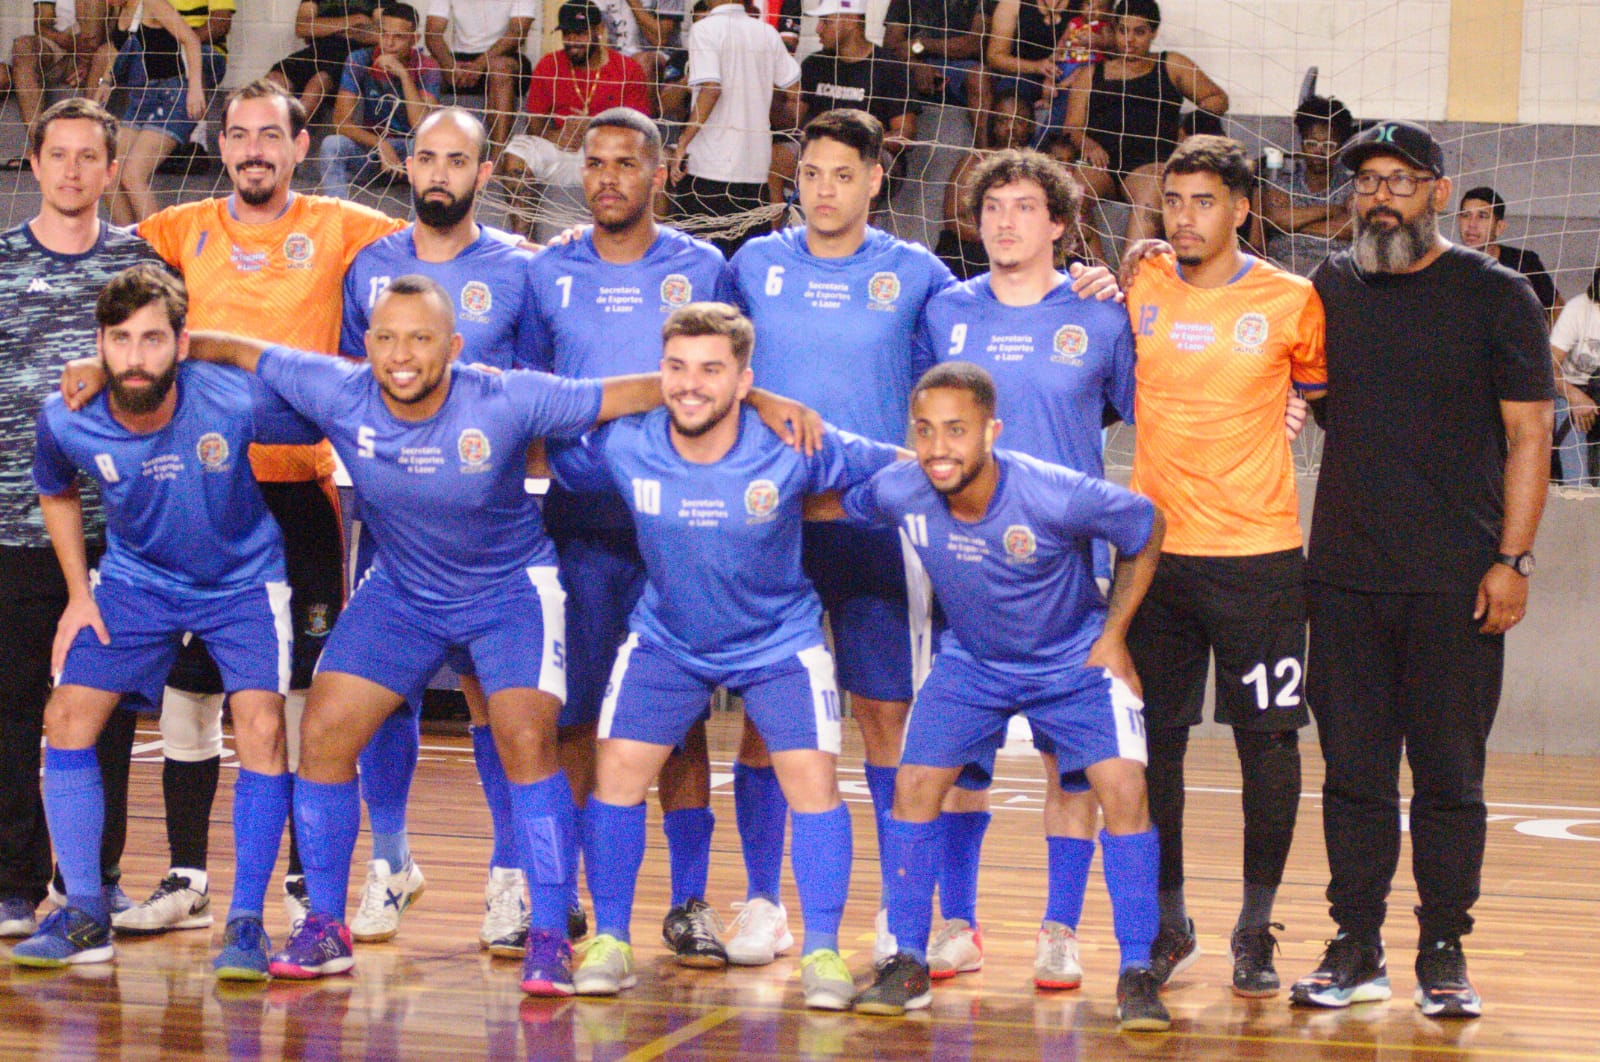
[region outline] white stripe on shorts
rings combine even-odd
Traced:
[[[264,583],[278,641],[278,692],[282,695],[288,693],[291,677],[293,630],[293,620],[290,606],[292,591],[286,582],[269,582]]]
[[[1106,668],[1102,671],[1110,681],[1110,696],[1117,737],[1117,755],[1122,758],[1132,759],[1142,764],[1147,764],[1146,732],[1142,700],[1120,679],[1116,677]]]
[[[625,642],[619,647],[604,695],[597,730],[597,738],[601,739],[608,738],[618,702],[618,697],[632,653],[639,643],[638,633],[630,633]]]
[[[913,693],[920,689],[930,673],[933,654],[933,594],[931,581],[905,530],[902,526],[898,531],[903,562],[908,603],[907,618],[910,643]]]
[[[815,646],[796,653],[796,658],[808,672],[817,739],[818,750],[838,755],[841,750],[840,702],[833,657],[824,646]]]
[[[539,689],[554,696],[564,704],[567,698],[565,619],[565,592],[559,581],[558,569],[554,566],[534,566],[525,570],[539,597],[542,615],[542,638]]]

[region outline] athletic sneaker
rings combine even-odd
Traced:
[[[560,932],[551,930],[528,930],[521,984],[522,990],[530,995],[564,997],[572,995],[575,989],[571,967],[572,953],[570,945]]]
[[[930,977],[935,980],[951,978],[958,974],[981,970],[983,963],[983,943],[980,929],[963,919],[957,918],[946,921],[933,938],[927,950]]]
[[[350,932],[343,923],[327,915],[312,912],[295,928],[284,949],[273,955],[269,963],[269,972],[275,977],[299,980],[308,980],[349,971],[354,965]]]
[[[0,938],[25,938],[31,936],[38,928],[36,917],[36,905],[20,896],[8,896],[0,900]]]
[[[480,946],[496,957],[524,958],[528,939],[529,907],[523,870],[515,868],[492,867],[484,892],[485,912],[480,931]]]
[[[774,904],[762,897],[745,902],[731,926],[732,934],[725,948],[729,963],[740,965],[766,965],[774,961],[776,956],[794,946],[794,939],[788,928],[786,908],[781,904]]]
[[[888,930],[888,916],[886,908],[880,908],[875,917],[875,933],[873,955],[874,966],[882,965],[899,952],[896,937]]]
[[[46,917],[34,934],[14,947],[11,960],[18,965],[43,968],[57,968],[69,965],[104,963],[112,961],[114,954],[109,920],[102,922],[78,908],[68,906],[56,910]]]
[[[856,996],[853,1006],[854,1011],[873,1015],[899,1016],[910,1010],[928,1008],[932,1002],[931,983],[928,966],[907,953],[897,953],[875,968],[873,983]]]
[[[1348,1006],[1355,1003],[1388,1000],[1391,996],[1383,945],[1368,945],[1342,933],[1328,943],[1320,967],[1292,985],[1290,998],[1291,1004],[1336,1008]]]
[[[662,940],[674,954],[679,965],[692,968],[721,969],[728,965],[728,955],[721,937],[723,926],[714,908],[699,898],[692,898],[684,904],[671,908],[663,920]]]
[[[806,1007],[813,1009],[838,1011],[849,1010],[855,995],[855,984],[848,968],[836,949],[820,948],[803,956],[801,962],[802,986]]]
[[[1164,986],[1176,975],[1191,966],[1201,955],[1194,929],[1193,920],[1186,918],[1185,925],[1181,930],[1168,926],[1161,926],[1151,948],[1149,972],[1155,977],[1158,986]]]
[[[204,884],[199,890],[193,887],[193,878],[179,869],[172,869],[147,900],[113,917],[112,924],[118,933],[132,936],[161,934],[173,930],[208,928],[214,923],[208,893]]]
[[[1418,983],[1414,995],[1414,1001],[1425,1016],[1441,1018],[1476,1018],[1482,1015],[1482,1000],[1468,978],[1466,960],[1459,940],[1444,940],[1419,950],[1415,968]]]
[[[218,980],[261,982],[269,980],[269,964],[270,942],[260,918],[246,916],[229,920],[225,930],[222,947],[213,964]]]
[[[103,885],[103,894],[113,920],[117,915],[134,908],[134,903],[117,882]],[[63,884],[57,879],[53,878],[47,886],[47,899],[56,909],[69,906]]]
[[[581,940],[588,935],[589,929],[586,911],[581,904],[575,902],[569,908],[567,914],[567,936],[569,941],[574,942]]]
[[[401,916],[425,891],[426,883],[420,868],[411,859],[399,872],[392,872],[386,859],[371,860],[357,913],[349,926],[352,938],[361,942],[379,942],[393,939],[398,933]]]
[[[1170,1016],[1159,996],[1161,983],[1150,968],[1132,967],[1121,972],[1117,988],[1117,1015],[1119,1030],[1133,1032],[1156,1032],[1169,1030],[1171,1024]]]
[[[286,918],[291,931],[297,928],[310,913],[308,889],[303,875],[291,875],[284,878],[284,897],[283,901]]]
[[[1271,929],[1284,930],[1283,924],[1271,923],[1265,926],[1235,929],[1230,940],[1233,964],[1232,989],[1235,995],[1247,998],[1263,998],[1276,995],[1282,986],[1273,961],[1273,952],[1279,945]]]
[[[1081,985],[1083,976],[1075,931],[1062,923],[1045,920],[1037,934],[1033,975],[1036,988],[1044,990],[1065,990],[1076,989]]]
[[[572,983],[577,995],[617,995],[621,990],[633,987],[637,982],[631,945],[609,934],[601,934],[593,939],[585,950],[583,960],[573,975]]]

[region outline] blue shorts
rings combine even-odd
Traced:
[[[370,571],[377,555],[377,544],[369,526],[360,518],[359,504],[352,492],[348,508],[352,515],[346,561],[348,586],[359,587]],[[445,658],[447,667],[457,676],[476,676],[471,657],[463,647],[455,646],[448,651]],[[418,692],[415,698],[408,698],[408,708],[421,719],[423,690]]]
[[[618,649],[628,635],[628,619],[642,594],[647,577],[631,528],[611,531],[582,532],[556,539],[562,582],[566,590],[567,673],[568,695],[560,720],[562,727],[590,723],[597,720]]]
[[[186,115],[187,78],[182,76],[149,80],[144,76],[142,58],[135,45],[133,58],[128,71],[128,98],[121,120],[129,128],[154,130],[171,138],[179,144],[186,142],[193,133],[197,123]],[[202,43],[203,83],[209,92],[221,82],[226,70],[226,57]]]
[[[369,571],[351,597],[330,638],[317,670],[357,675],[390,690],[411,703],[419,703],[427,683],[455,649],[465,649],[487,695],[511,688],[538,689],[564,701],[566,693],[564,654],[564,595],[554,566],[531,567],[475,598],[445,605],[420,600],[399,589],[380,567]]]
[[[93,594],[112,641],[103,646],[92,629],[81,629],[70,648],[57,685],[74,685],[139,696],[152,707],[161,705],[163,688],[187,632],[204,642],[220,670],[224,691],[261,690],[286,693],[290,675],[292,628],[289,587],[283,582],[262,583],[225,596],[205,596],[174,590],[161,591],[114,580],[98,582]]]
[[[1082,789],[1081,771],[1106,759],[1124,758],[1147,762],[1142,704],[1127,686],[1102,669],[1072,667],[1039,676],[1017,676],[989,667],[964,653],[947,649],[939,655],[911,710],[901,762],[942,768],[992,769],[995,751],[1003,741],[1010,716],[1019,712],[1027,717],[1036,735],[1043,733],[1053,743],[1064,787]]]
[[[931,590],[919,560],[908,547],[903,547],[897,528],[862,528],[841,524],[807,523],[803,541],[803,568],[816,589],[830,620],[840,687],[856,695],[882,701],[909,701],[913,693],[915,662],[926,657],[931,637]]]
[[[832,659],[824,646],[816,645],[777,663],[753,669],[711,672],[689,665],[670,652],[632,634],[619,650],[600,716],[598,738],[628,739],[661,746],[679,747],[691,726],[705,714],[711,693],[720,686],[742,697],[746,714],[772,753],[804,749],[839,754],[841,733],[839,702]]]

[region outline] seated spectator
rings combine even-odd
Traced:
[[[681,41],[682,25],[691,0],[595,0],[601,10],[611,48],[639,63],[650,83],[656,112],[665,116],[670,111],[680,111],[687,105],[688,93],[682,82],[687,60]]]
[[[1268,167],[1262,177],[1261,212],[1265,220],[1267,255],[1288,270],[1305,277],[1332,252],[1348,246],[1352,230],[1348,204],[1350,189],[1348,176],[1337,162],[1338,151],[1353,131],[1353,118],[1344,104],[1337,99],[1309,96],[1296,109],[1294,124],[1298,149],[1280,169]]]
[[[9,67],[0,67],[0,93],[14,88],[23,129],[29,128],[40,111],[46,87],[81,89],[85,86],[94,54],[103,42],[105,6],[103,0],[36,0],[33,4],[33,33],[19,36],[13,41]],[[23,156],[0,162],[0,170],[20,170],[26,165]]]
[[[345,61],[353,50],[377,46],[379,36],[372,16],[378,0],[302,0],[296,11],[294,33],[307,45],[275,64],[266,76],[286,91],[298,97],[310,121],[314,120],[329,96],[335,92],[343,75]]]
[[[1072,73],[1080,66],[1097,61],[1112,41],[1106,0],[999,0],[991,16],[985,57],[989,68],[1001,76],[992,87],[994,96],[1016,94],[1032,105],[1049,106],[1051,115],[1043,121],[1048,129],[1064,124],[1067,96],[1064,90]]]
[[[891,54],[901,62],[908,63],[912,90],[918,99],[933,103],[947,103],[971,110],[975,148],[987,147],[990,78],[982,64],[983,38],[986,31],[985,5],[979,0],[895,0],[886,14],[887,25],[901,28],[890,38],[902,44]]]
[[[516,114],[516,103],[525,94],[532,65],[523,52],[536,15],[535,0],[430,0],[425,23],[425,47],[441,68],[444,84],[459,93],[485,95],[485,123],[489,132],[492,156],[497,156],[510,133]]]
[[[1543,306],[1554,314],[1559,312],[1564,304],[1542,260],[1531,250],[1499,243],[1507,227],[1505,201],[1494,189],[1481,185],[1462,194],[1456,222],[1463,245],[1488,255],[1526,277]]]
[[[628,107],[650,116],[652,110],[648,82],[640,64],[607,47],[602,11],[589,0],[566,0],[557,13],[563,48],[542,57],[533,70],[526,102],[529,117],[527,131],[510,139],[501,160],[501,172],[512,188],[513,199],[526,209],[538,204],[542,185],[581,186],[581,148],[590,118],[612,107]]]
[[[888,174],[907,145],[915,137],[918,105],[912,100],[908,65],[871,43],[866,36],[866,0],[820,0],[814,12],[818,16],[817,31],[823,50],[807,57],[801,64],[800,112],[795,123],[801,127],[817,116],[838,107],[862,109],[879,119],[885,129],[883,166]],[[782,201],[786,184],[793,180],[799,154],[794,141],[786,138],[774,146],[769,189],[773,202]]]
[[[1600,485],[1600,432],[1595,431],[1600,395],[1600,268],[1596,268],[1587,289],[1563,308],[1551,333],[1551,344],[1557,384],[1555,433],[1553,441],[1561,481],[1569,485]]]
[[[1119,0],[1115,8],[1117,44],[1111,57],[1076,70],[1069,78],[1065,127],[1080,151],[1080,180],[1098,198],[1125,198],[1131,206],[1126,235],[1130,244],[1160,230],[1160,166],[1175,145],[1180,112],[1186,98],[1201,109],[1219,115],[1228,109],[1228,96],[1188,57],[1176,52],[1151,53],[1162,15],[1157,0]]]
[[[378,172],[394,177],[403,176],[411,134],[437,103],[443,77],[434,59],[416,48],[419,14],[410,4],[385,2],[376,10],[379,38],[377,47],[355,50],[348,55],[333,108],[334,133],[323,140],[319,153],[321,170],[319,191],[325,195],[349,199],[350,184],[371,180]]]
[[[968,203],[973,179],[980,165],[993,151],[1029,147],[1037,129],[1031,104],[1013,93],[998,100],[988,118],[985,141],[992,147],[970,151],[955,165],[945,191],[943,206],[944,224],[934,251],[959,279],[965,280],[988,271],[988,258],[979,233],[978,219],[968,212]]]

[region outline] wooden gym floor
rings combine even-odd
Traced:
[[[1388,941],[1394,1000],[1338,1012],[1291,1010],[1284,1000],[1237,1000],[1228,990],[1227,938],[1237,907],[1240,850],[1237,770],[1230,742],[1195,742],[1188,772],[1188,901],[1205,955],[1164,993],[1176,1022],[1167,1035],[1118,1035],[1114,1020],[1116,950],[1097,857],[1081,929],[1086,980],[1078,991],[1041,995],[1030,986],[1032,944],[1044,897],[1044,855],[1039,822],[1042,788],[1032,752],[1002,756],[979,896],[987,949],[985,970],[937,987],[933,1007],[904,1021],[805,1011],[795,952],[766,968],[705,972],[678,969],[666,959],[657,931],[667,898],[666,860],[655,807],[634,925],[641,984],[615,1001],[525,999],[517,987],[518,964],[487,959],[476,946],[489,825],[465,739],[427,737],[413,797],[411,842],[429,886],[393,944],[358,946],[354,977],[225,989],[209,975],[215,930],[119,943],[116,964],[40,975],[0,963],[0,1059],[378,1059],[479,1058],[578,1059],[932,1058],[954,1062],[1012,1059],[1600,1059],[1600,1013],[1584,996],[1600,919],[1600,780],[1592,760],[1491,756],[1489,845],[1477,931],[1467,942],[1472,974],[1487,1004],[1479,1022],[1440,1023],[1421,1017],[1410,1002],[1415,936],[1407,847],[1392,899]],[[1327,872],[1320,831],[1320,760],[1308,745],[1302,815],[1276,918],[1287,925],[1278,966],[1286,983],[1314,967],[1330,930],[1322,892]],[[840,777],[855,818],[855,870],[842,941],[847,961],[863,978],[869,966],[879,864],[857,742],[850,736]],[[123,883],[136,899],[145,896],[166,867],[156,734],[141,734]],[[738,735],[737,716],[718,714],[711,733],[716,828],[709,897],[729,920],[744,883],[727,770]],[[230,886],[229,772],[225,771],[212,828],[212,893],[220,924]],[[268,903],[268,928],[276,941],[285,929],[276,882]],[[785,900],[798,923],[791,873],[785,870]]]

